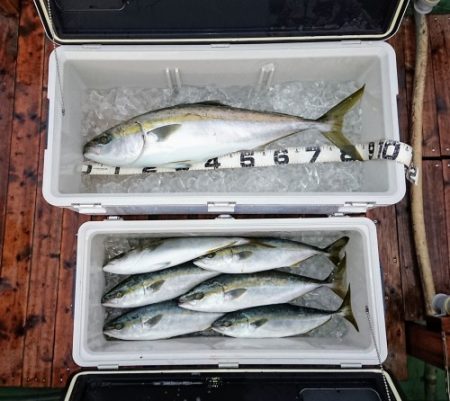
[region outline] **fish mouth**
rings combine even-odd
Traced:
[[[102,306],[107,307],[116,307],[117,305],[117,303],[112,299],[107,299],[103,300],[102,298],[101,304]]]
[[[118,274],[119,273],[119,269],[113,264],[108,264],[103,267],[103,271],[109,273],[114,273]]]

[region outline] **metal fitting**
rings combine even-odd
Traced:
[[[435,6],[441,1],[439,0],[415,0],[414,3],[414,7],[417,12],[421,14],[426,14],[430,13]]]
[[[438,316],[443,316],[450,315],[450,295],[439,293],[441,294],[436,294],[432,302],[432,307],[436,312]]]

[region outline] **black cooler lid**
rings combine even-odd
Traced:
[[[406,0],[209,0],[34,0],[48,34],[61,44],[112,43],[229,42],[341,40],[359,40],[363,39],[378,40],[385,39],[396,32],[408,3]]]
[[[385,374],[387,379],[387,389],[381,373],[373,370],[333,371],[322,370],[278,371],[272,369],[268,371],[223,371],[145,372],[141,371],[107,372],[83,372],[75,375],[70,382],[64,401],[121,401],[125,400],[142,401],[154,400],[161,401],[356,401],[400,401],[400,397],[389,376]]]

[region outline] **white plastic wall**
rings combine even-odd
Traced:
[[[147,213],[178,211],[191,207],[201,207],[197,212],[206,211],[206,202],[235,201],[243,213],[256,206],[270,205],[270,209],[279,212],[285,207],[293,207],[298,211],[323,205],[332,205],[336,210],[347,202],[370,202],[381,205],[392,204],[400,200],[406,191],[402,166],[386,162],[368,162],[363,164],[364,184],[361,192],[337,192],[317,193],[309,192],[280,194],[275,191],[271,193],[189,193],[177,192],[169,194],[157,193],[111,194],[83,192],[79,168],[82,161],[83,138],[80,133],[82,115],[81,111],[83,94],[86,89],[102,89],[123,86],[127,87],[166,88],[168,84],[165,72],[167,68],[178,68],[185,85],[211,85],[224,86],[257,84],[261,66],[271,63],[275,66],[274,83],[298,80],[305,81],[329,80],[334,81],[355,81],[366,86],[362,107],[363,141],[385,138],[399,139],[396,101],[397,85],[395,54],[389,44],[376,43],[271,44],[216,46],[100,46],[91,48],[78,46],[63,46],[58,49],[60,70],[62,79],[66,114],[62,117],[55,59],[53,53],[50,60],[49,85],[50,112],[49,116],[48,145],[45,157],[44,196],[52,205],[69,206],[74,203],[94,204],[99,202],[104,206],[117,206],[102,211],[112,213],[132,213],[131,207],[143,207]]]
[[[110,221],[86,223],[79,229],[78,244],[73,352],[74,359],[80,366],[119,365],[165,365],[237,363],[241,364],[309,364],[340,365],[351,364],[374,365],[378,362],[365,311],[367,304],[373,323],[375,336],[383,361],[387,354],[382,288],[375,227],[369,219],[363,218],[341,218],[302,219],[209,220],[183,221]],[[307,238],[319,233],[335,237],[339,235],[348,235],[350,240],[346,248],[347,258],[347,277],[352,293],[352,308],[359,327],[359,333],[351,327],[342,339],[299,337],[272,339],[240,339],[220,337],[197,337],[137,342],[107,341],[102,333],[105,311],[100,302],[105,283],[102,267],[105,259],[104,240],[113,237],[127,238],[202,235],[282,236],[292,238]]]

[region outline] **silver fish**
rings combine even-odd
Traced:
[[[175,301],[169,301],[142,307],[131,311],[105,324],[103,331],[106,336],[122,340],[151,340],[164,339],[206,330],[211,326],[213,322],[223,315],[219,313],[204,313],[191,311],[178,307]]]
[[[107,262],[103,269],[106,272],[118,274],[134,274],[150,272],[165,269],[192,260],[201,256],[229,246],[244,244],[250,241],[244,238],[230,237],[186,237],[184,238],[165,238],[157,239],[149,245],[142,248],[137,248],[116,257]]]
[[[243,275],[222,275],[204,282],[183,296],[179,298],[179,305],[184,308],[197,311],[208,312],[229,312],[264,305],[287,303],[321,286],[328,286],[336,293],[341,296],[345,293],[344,282],[346,262],[345,257],[331,276],[325,280],[310,279],[278,271],[262,272]]]
[[[195,163],[204,161],[233,152],[256,149],[296,133],[312,128],[316,128],[333,143],[356,160],[362,160],[358,151],[342,133],[343,117],[361,98],[364,91],[362,87],[342,101],[317,120],[310,120],[282,113],[256,111],[232,107],[214,102],[208,102],[174,106],[142,114],[111,128],[96,136],[84,146],[83,153],[86,159],[111,166],[144,167],[188,167]]]
[[[325,311],[316,309],[299,307],[287,304],[266,306],[244,310],[227,314],[213,323],[212,328],[215,331],[228,336],[242,338],[276,338],[300,335],[304,334],[326,323],[334,316],[341,316],[352,324],[358,332],[358,326],[352,311],[351,303],[350,286],[340,308],[336,311]]]
[[[309,245],[284,239],[260,239],[256,238],[250,243],[219,250],[193,261],[194,264],[205,269],[230,274],[251,273],[274,269],[276,268],[297,266],[301,262],[313,256],[320,254],[327,255],[334,264],[338,263],[342,251],[348,242],[349,237],[344,236],[327,247],[322,249]]]
[[[143,306],[173,299],[182,295],[204,281],[216,276],[221,273],[204,270],[190,263],[187,263],[182,265],[155,272],[133,275],[121,282],[105,294],[102,299],[102,305],[109,307],[120,308],[130,308]]]

